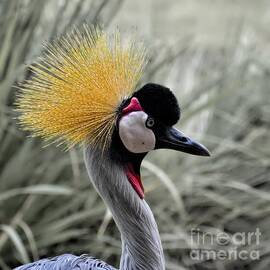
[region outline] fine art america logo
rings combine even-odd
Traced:
[[[260,255],[259,248],[261,233],[258,228],[252,232],[238,232],[230,234],[223,232],[203,231],[198,228],[192,229],[190,234],[191,240],[191,244],[190,259],[199,261],[212,260],[260,260]]]

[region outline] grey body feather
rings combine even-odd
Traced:
[[[15,268],[15,270],[117,270],[102,261],[101,261],[92,257],[89,257],[85,255],[77,256],[70,254],[66,254],[52,258],[49,258],[43,259],[33,263],[28,264]]]
[[[165,265],[163,251],[157,226],[154,217],[150,208],[144,199],[141,199],[132,187],[128,180],[122,165],[110,160],[109,155],[98,150],[87,147],[84,152],[85,156],[85,163],[90,178],[97,191],[111,211],[112,215],[121,234],[122,244],[122,252],[120,264],[120,270],[165,270]],[[87,270],[116,269],[100,261],[95,259],[83,256],[79,257],[72,255],[63,255],[50,260],[46,259],[32,264],[25,265],[15,269],[18,270],[76,270],[82,269]],[[76,262],[81,260],[80,265]],[[39,266],[40,262],[43,266]]]

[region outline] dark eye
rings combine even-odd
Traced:
[[[152,117],[148,117],[146,121],[146,123],[145,123],[147,128],[152,128],[154,126],[155,122],[155,121]]]

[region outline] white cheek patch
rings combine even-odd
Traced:
[[[154,149],[156,141],[155,136],[153,131],[145,126],[145,122],[148,116],[145,112],[141,111],[135,111],[137,112],[132,112],[122,117],[119,122],[119,135],[124,145],[130,152],[137,153],[142,153],[147,152]]]

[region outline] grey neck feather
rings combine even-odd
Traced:
[[[145,200],[140,198],[134,190],[129,182],[122,166],[110,159],[108,154],[92,149],[89,147],[85,149],[85,162],[89,176],[96,189],[110,210],[121,234],[122,242],[122,254],[120,264],[120,270],[165,270],[165,265],[163,251],[157,226],[151,210]]]

